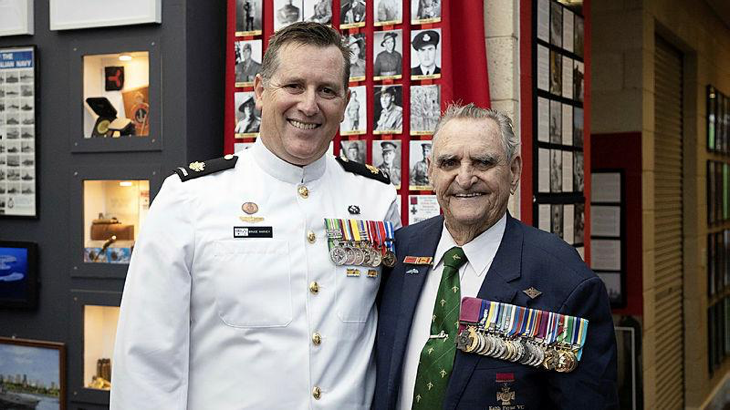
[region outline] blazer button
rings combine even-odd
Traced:
[[[320,387],[316,386],[315,386],[312,391],[312,395],[314,399],[319,400],[321,397],[321,391]]]
[[[312,341],[315,346],[319,346],[321,344],[322,340],[322,338],[320,334],[318,333],[314,333],[312,337]]]
[[[308,188],[306,186],[302,185],[303,186],[299,186],[297,191],[298,191],[299,196],[304,199],[308,198],[309,194]]]
[[[319,290],[319,286],[317,282],[315,281],[314,281],[309,285],[309,289],[312,294],[318,294]]]
[[[307,239],[310,244],[314,244],[316,240],[316,236],[314,232],[313,231],[309,231],[307,234]]]

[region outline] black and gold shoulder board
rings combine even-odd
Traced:
[[[345,158],[340,157],[336,157],[336,159],[345,171],[353,173],[377,180],[386,184],[390,184],[391,182],[389,176],[380,171],[380,170],[372,165],[351,161]]]
[[[228,169],[234,168],[239,157],[230,154],[223,157],[205,161],[196,161],[191,163],[186,167],[177,167],[174,171],[180,178],[184,182],[199,177],[211,174]]]

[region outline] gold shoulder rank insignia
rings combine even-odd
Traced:
[[[199,172],[203,171],[205,168],[205,163],[203,162],[196,161],[189,164],[189,168],[194,171]]]
[[[379,169],[370,164],[366,164],[367,169],[374,174],[378,174],[380,172]]]

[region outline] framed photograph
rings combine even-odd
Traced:
[[[366,159],[367,149],[365,140],[344,140],[344,139],[340,141],[340,157],[346,158],[350,161],[357,162],[362,164],[366,164]]]
[[[234,98],[236,109],[235,115],[236,123],[235,130],[234,130],[236,138],[253,137],[258,136],[261,122],[261,111],[256,108],[255,103],[255,94],[252,90],[247,92],[237,92],[234,94]]]
[[[411,140],[409,148],[410,157],[409,160],[409,190],[430,190],[432,189],[427,171],[428,167],[426,159],[430,156],[432,148],[432,141],[428,140]]]
[[[304,21],[308,21],[331,25],[333,12],[332,9],[332,0],[304,0]]]
[[[551,1],[550,4],[551,8],[550,15],[550,43],[556,46],[561,47],[563,46],[562,42],[563,36],[563,8],[559,3],[555,1]]]
[[[561,238],[563,238],[563,204],[551,204],[551,232]]]
[[[296,22],[303,21],[303,0],[274,0],[274,30],[277,31],[288,26],[289,25]]]
[[[583,103],[584,99],[584,71],[585,73],[584,63],[577,60],[574,61],[572,81],[573,81],[573,93],[572,98]]]
[[[549,21],[550,9],[550,0],[537,0],[537,4],[536,8],[537,12],[537,25],[536,34],[538,39],[543,41],[549,44],[550,25]]]
[[[352,82],[363,81],[366,77],[366,37],[364,33],[357,33],[353,34],[345,35],[345,41],[352,54],[350,57],[350,74],[349,81]]]
[[[574,107],[573,116],[573,145],[577,147],[583,147],[584,135],[584,114],[582,108]]]
[[[359,27],[364,27],[366,23],[366,8],[365,0],[342,0],[340,4],[340,29],[345,29]]]
[[[562,192],[572,192],[573,184],[573,163],[574,165],[573,153],[569,151],[562,151]]]
[[[553,50],[550,50],[550,93],[558,96],[562,96],[562,83],[563,79],[562,74],[563,63],[562,56],[557,52]]]
[[[550,152],[550,193],[559,193],[563,192],[563,185],[562,187],[563,177],[562,175],[563,171],[563,159],[562,150],[552,149]]]
[[[36,308],[37,300],[38,278],[38,251],[36,243],[9,241],[0,241],[0,307],[23,308]]]
[[[582,16],[575,15],[574,18],[574,53],[581,58],[585,57],[584,56],[584,20]]]
[[[538,229],[542,230],[546,232],[551,232],[551,213],[550,204],[538,204]]]
[[[592,255],[591,268],[594,270],[620,271],[622,269],[621,262],[621,239],[597,239],[593,238],[591,241],[592,248]]]
[[[401,140],[372,140],[372,163],[383,173],[389,176],[392,184],[398,189],[401,184]]]
[[[262,53],[262,39],[239,41],[234,42],[235,54],[235,87],[241,87],[252,86],[255,76],[261,71]]]
[[[576,203],[574,211],[574,225],[573,223],[574,231],[574,244],[584,244],[584,236],[585,214],[585,204],[581,203]]]
[[[236,18],[235,35],[238,36],[252,36],[262,34],[263,25],[262,20],[263,0],[236,0],[235,11]]]
[[[574,35],[573,33],[574,25],[574,13],[567,8],[563,10],[563,37],[562,41],[564,49],[572,53],[574,45],[572,40]]]
[[[36,48],[32,47],[0,48],[0,216],[13,217],[36,218],[38,202],[37,165],[37,131],[36,126],[38,93]]]
[[[568,104],[561,104],[562,108],[562,139],[561,143],[564,145],[569,146],[573,144],[573,107]]]
[[[400,134],[402,131],[403,118],[402,99],[402,85],[389,85],[387,86],[377,86],[373,87],[374,93],[373,103],[374,107],[374,112],[373,134]]]
[[[573,166],[573,192],[584,192],[584,152],[575,152],[573,156],[574,165]]]
[[[367,131],[367,93],[366,86],[358,86],[356,87],[350,87],[351,95],[345,113],[345,119],[340,125],[340,135],[356,135],[365,134]]]
[[[573,60],[566,56],[562,56],[562,97],[570,99],[573,99]]]
[[[379,31],[374,33],[374,48],[373,46],[374,58],[373,75],[375,81],[386,79],[402,79],[402,55],[403,49],[402,30]]]
[[[109,0],[101,2],[94,0],[50,0],[50,30],[62,30],[87,28],[131,25],[162,22],[162,0]]]
[[[66,351],[63,343],[45,341],[0,337],[0,393],[1,403],[10,403],[4,408],[15,409],[55,409],[62,410],[66,409]]]
[[[401,24],[403,20],[402,16],[403,6],[402,0],[374,0],[374,26],[381,26]]]
[[[408,212],[408,216],[409,224],[413,224],[430,218],[440,214],[440,208],[437,200],[436,195],[409,195]]]
[[[574,218],[575,204],[563,204],[563,240],[570,245],[574,245]]]
[[[550,103],[550,126],[549,124],[550,143],[561,144],[562,140],[562,105],[559,101],[551,100]]]
[[[591,221],[591,233],[593,236],[612,237],[617,238],[621,237],[621,205],[593,205],[591,209],[592,214]]]
[[[538,187],[537,191],[540,193],[549,193],[551,190],[551,177],[550,154],[550,150],[543,148],[538,148]]]
[[[550,142],[550,130],[549,126],[550,122],[550,109],[549,100],[543,97],[537,97],[537,120],[538,124],[537,131],[537,140],[541,142]]]
[[[411,24],[429,24],[436,23],[441,21],[441,0],[411,0]]]
[[[537,85],[538,89],[546,91],[550,91],[550,53],[548,48],[541,45],[537,45]]]
[[[0,2],[0,36],[25,35],[30,35],[34,34],[34,16],[33,12],[34,0],[5,0]]]
[[[441,74],[441,49],[440,45],[441,33],[441,28],[436,29],[414,30],[411,33],[411,44],[412,48],[410,65],[411,79],[416,80],[436,78],[440,78]]]
[[[435,130],[436,125],[440,116],[440,85],[417,85],[410,87],[410,135],[432,135]]]

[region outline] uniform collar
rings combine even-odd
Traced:
[[[324,174],[326,167],[326,154],[312,163],[302,167],[291,164],[278,157],[267,148],[263,143],[261,138],[259,137],[251,148],[254,158],[258,165],[267,173],[275,178],[285,182],[294,184],[301,183],[307,183],[319,179]]]
[[[471,241],[462,246],[469,263],[478,277],[480,277],[485,274],[498,249],[505,231],[506,223],[506,212],[501,219],[491,227],[479,235]],[[440,264],[446,251],[457,245],[453,238],[446,227],[445,222],[441,233],[441,237],[434,256],[434,266]]]

